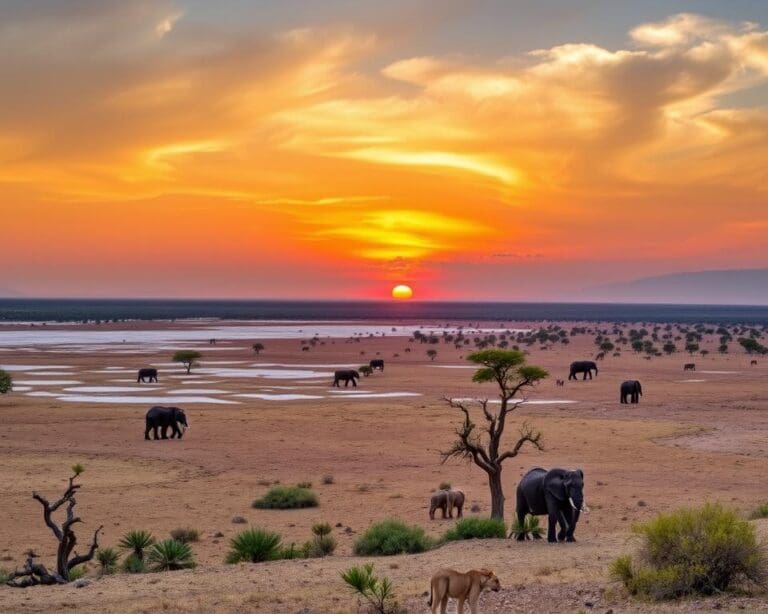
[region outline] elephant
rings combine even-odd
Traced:
[[[630,402],[634,404],[639,403],[639,396],[642,396],[642,390],[641,383],[636,380],[629,380],[622,383],[620,389],[620,402],[623,404],[628,404],[627,397],[630,397]]]
[[[560,541],[575,542],[574,532],[581,513],[588,511],[583,496],[584,475],[581,469],[569,470],[556,468],[548,470],[538,467],[526,472],[517,487],[517,521],[522,525],[527,514],[536,515],[548,515],[548,524],[547,539],[550,544]],[[518,541],[525,541],[525,535],[518,535]],[[556,524],[561,526],[556,535]]]
[[[384,360],[382,359],[374,359],[370,360],[369,365],[371,369],[375,370],[377,369],[383,372],[384,368]]]
[[[167,434],[168,426],[172,429],[171,439],[175,437],[182,438],[184,430],[189,427],[186,416],[183,410],[177,407],[171,407],[155,406],[146,412],[146,418],[145,439],[150,440],[150,431],[153,431],[154,439],[168,439]],[[158,428],[161,428],[161,437],[158,437]],[[180,429],[178,425],[182,425],[184,429]]]
[[[591,361],[576,361],[571,363],[570,367],[569,380],[578,378],[575,376],[579,373],[583,373],[583,380],[586,380],[588,375],[590,380],[592,377],[592,371],[595,370],[595,376],[597,376],[598,368],[595,362]]]
[[[338,370],[334,372],[334,380],[332,385],[335,387],[340,387],[339,382],[344,380],[345,384],[345,387],[347,387],[350,380],[355,388],[357,385],[356,380],[360,378],[359,372],[355,370]]]
[[[137,383],[146,383],[147,379],[150,383],[158,381],[158,372],[156,368],[141,368],[138,372],[137,379]]]
[[[465,498],[463,491],[456,489],[448,489],[446,490],[440,490],[434,493],[431,498],[429,515],[430,519],[434,520],[435,512],[438,508],[442,510],[442,518],[453,518],[453,508],[457,507],[457,518],[463,518],[463,509]]]
[[[685,363],[683,369],[685,371],[696,371],[696,367],[695,363]]]

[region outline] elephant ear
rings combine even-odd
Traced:
[[[564,501],[566,498],[566,493],[564,483],[564,477],[558,476],[547,481],[545,485],[545,490],[546,492],[560,501]]]
[[[575,472],[575,474],[576,472],[583,481],[584,475],[584,474],[582,470],[581,469],[577,469],[576,468]]]

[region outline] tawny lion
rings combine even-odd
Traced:
[[[468,601],[471,614],[477,614],[477,604],[481,592],[486,589],[497,591],[501,588],[499,580],[493,572],[485,569],[473,570],[463,573],[450,569],[441,569],[435,573],[431,579],[429,604],[431,608],[431,613],[436,614],[439,603],[441,614],[446,614],[449,597],[458,600],[457,613],[463,614],[465,601]]]

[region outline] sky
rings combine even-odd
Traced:
[[[674,272],[768,267],[768,3],[763,0],[584,0],[301,0],[133,0],[2,0],[0,10],[0,257],[5,266],[0,293],[52,297],[386,298],[396,283],[411,284],[418,299],[563,300],[580,296],[585,288]]]

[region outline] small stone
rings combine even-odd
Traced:
[[[74,587],[77,588],[83,588],[89,585],[91,581],[84,579],[79,579],[74,582]]]
[[[220,538],[224,537],[224,535],[221,531],[217,531],[213,536],[215,538]]]
[[[234,524],[243,524],[248,523],[246,519],[240,516],[234,516],[231,522]]]
[[[645,507],[647,505],[643,500],[639,500],[637,503],[638,507]]]

